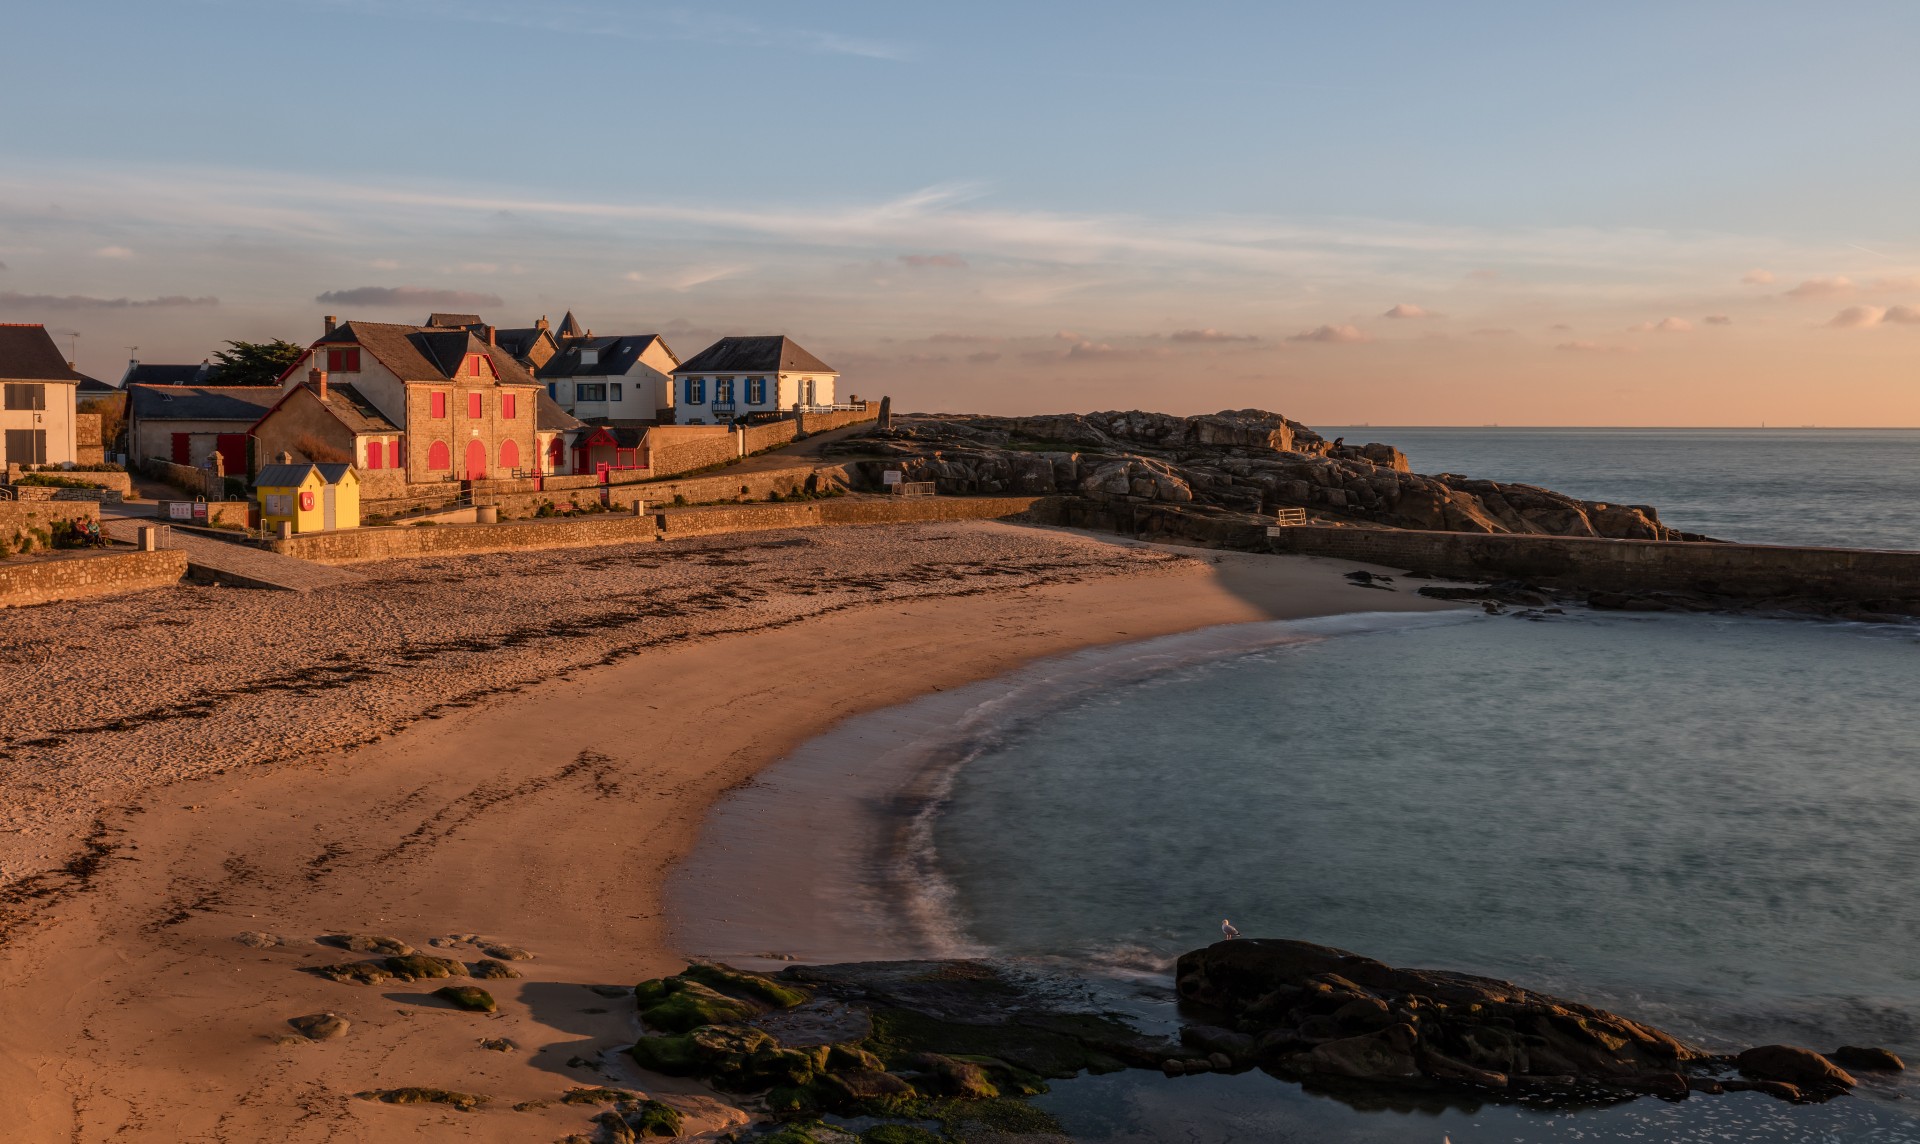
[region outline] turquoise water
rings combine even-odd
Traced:
[[[1202,663],[1082,691],[981,734],[930,819],[932,887],[960,941],[1000,953],[1163,973],[1179,952],[1215,940],[1223,916],[1247,933],[1317,940],[1397,963],[1486,973],[1626,1012],[1712,1046],[1881,1044],[1920,1059],[1920,905],[1920,775],[1911,734],[1920,667],[1911,630],[1726,618],[1580,616],[1547,624],[1480,616],[1431,618]],[[1130,1075],[1049,1097],[1082,1139],[1244,1139],[1469,1140],[1920,1140],[1902,1084],[1875,1083],[1863,1097],[1809,1109],[1754,1099],[1642,1102],[1561,1119],[1499,1107],[1360,1112],[1257,1075],[1170,1088],[1161,1078]]]
[[[1920,430],[1777,430],[1453,428],[1369,427],[1315,429],[1352,442],[1382,441],[1403,449],[1416,473],[1450,472],[1477,478],[1540,485],[1587,499],[1656,506],[1669,526],[1743,542],[1920,549]]]

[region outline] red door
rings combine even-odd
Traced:
[[[173,433],[171,437],[171,458],[173,463],[181,465],[191,465],[191,446],[190,435],[185,433]]]
[[[216,448],[223,461],[225,475],[244,475],[247,471],[247,459],[246,434],[219,434],[216,439]]]
[[[466,449],[466,480],[484,479],[486,472],[486,449],[484,443],[476,439],[468,442]]]

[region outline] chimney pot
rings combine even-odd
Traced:
[[[548,330],[549,326],[548,318],[543,314],[536,322],[536,328],[543,331]]]
[[[333,332],[336,328],[338,318],[334,315],[326,315],[324,318],[324,332],[329,333]]]

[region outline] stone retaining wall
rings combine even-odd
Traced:
[[[224,482],[209,472],[190,466],[179,465],[159,458],[148,458],[140,464],[147,475],[171,485],[193,496],[204,496],[211,500],[224,497]]]
[[[884,498],[846,498],[811,502],[676,509],[640,515],[613,513],[579,519],[520,521],[489,525],[393,526],[311,534],[267,544],[272,551],[328,564],[466,553],[607,545],[733,532],[802,527],[1003,518],[1032,511],[1041,497],[979,497],[975,498],[924,498],[907,501]]]
[[[1920,552],[1437,532],[1304,526],[1286,528],[1270,542],[1273,551],[1331,557],[1473,580],[1518,579],[1547,586],[1626,593],[1662,590],[1699,591],[1716,595],[1756,599],[1797,596],[1858,602],[1920,600]]]
[[[0,562],[0,607],[17,606],[176,585],[187,573],[187,555],[182,551],[163,550],[151,552],[126,552],[61,556],[29,560]]]
[[[808,434],[823,432],[853,424],[877,419],[879,402],[868,401],[865,409],[822,413],[802,413],[798,426],[801,432]]]
[[[798,432],[798,423],[789,418],[745,427],[740,432],[743,451],[750,454],[783,445],[794,440]]]

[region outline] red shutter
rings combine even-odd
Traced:
[[[447,414],[447,395],[442,392],[435,392],[430,395],[430,416],[434,418],[445,418]]]
[[[471,392],[468,396],[468,418],[477,420],[483,418],[483,395],[478,392]]]
[[[391,469],[398,469],[402,466],[400,460],[401,452],[400,441],[397,439],[387,442],[387,467]]]
[[[171,438],[171,453],[173,463],[181,465],[191,465],[191,444],[190,435],[185,433],[172,433]]]
[[[366,468],[370,470],[377,470],[382,469],[383,454],[381,442],[377,441],[368,441],[366,448]]]
[[[517,395],[512,393],[504,393],[502,397],[502,417],[506,419],[514,419],[517,414]]]

